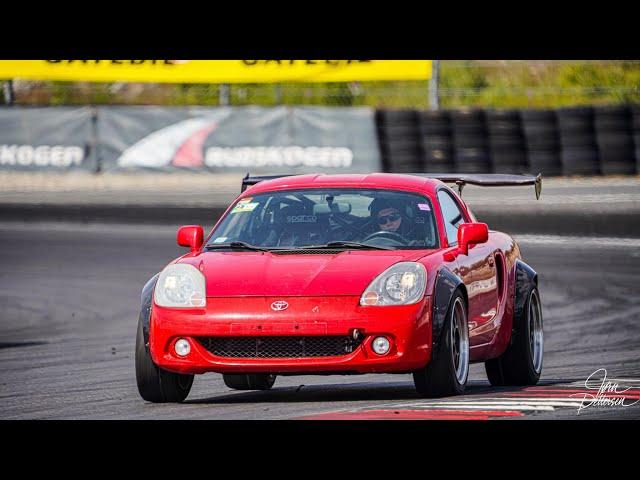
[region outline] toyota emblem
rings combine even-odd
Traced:
[[[285,301],[281,300],[280,301],[276,301],[271,304],[271,309],[275,311],[282,311],[288,308],[289,304]]]

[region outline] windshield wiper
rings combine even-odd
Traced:
[[[267,252],[272,250],[272,249],[251,245],[247,243],[239,241],[233,241],[226,244],[209,244],[204,247],[207,249],[219,249],[223,248],[240,249],[255,251],[262,251]]]
[[[268,248],[251,245],[247,243],[239,241],[235,241],[223,244],[209,244],[204,247],[208,250],[217,249],[240,249],[254,251],[262,251],[266,252],[284,250],[303,250],[339,248],[341,247],[367,249],[386,250],[394,250],[394,248],[381,246],[371,245],[357,242],[341,241],[333,241],[323,245],[316,245],[295,247],[279,248]]]
[[[331,241],[324,245],[307,246],[299,247],[295,249],[312,249],[335,248],[345,247],[352,248],[370,249],[385,250],[395,250],[391,247],[379,246],[356,242],[346,241]]]

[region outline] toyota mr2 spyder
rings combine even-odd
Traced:
[[[539,381],[543,360],[543,323],[537,272],[523,261],[518,244],[510,235],[489,229],[486,223],[479,222],[462,199],[462,188],[467,184],[485,186],[534,185],[537,198],[541,191],[541,176],[460,174],[371,174],[244,177],[241,194],[228,208],[205,239],[201,226],[182,226],[177,233],[177,243],[190,251],[169,263],[143,287],[137,335],[135,366],[139,394],[149,402],[182,402],[190,392],[195,375],[210,372],[221,373],[228,388],[239,390],[269,390],[278,376],[381,373],[412,374],[417,392],[427,398],[463,394],[471,363],[483,362],[491,385],[534,385]],[[457,184],[457,192],[447,184]]]

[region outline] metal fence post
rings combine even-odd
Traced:
[[[229,106],[230,104],[230,85],[228,84],[220,84],[219,87],[219,105],[222,106]]]
[[[432,60],[432,73],[431,78],[429,82],[429,103],[430,109],[435,110],[439,110],[439,60]]]
[[[98,108],[94,105],[90,106],[91,124],[91,129],[90,152],[94,159],[95,163],[95,169],[94,173],[102,173],[102,161],[100,149],[100,145],[98,127]]]
[[[282,85],[278,83],[274,85],[274,90],[275,104],[280,105],[282,104],[283,98]]]
[[[14,101],[13,80],[9,80],[5,81],[3,88],[4,100],[6,105],[13,105]]]

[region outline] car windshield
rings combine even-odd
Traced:
[[[242,248],[259,247],[263,249],[290,249],[314,247],[412,249],[435,249],[438,243],[432,205],[428,198],[417,194],[396,191],[337,188],[320,190],[314,189],[292,190],[263,193],[244,198],[237,202],[215,229],[205,248]]]

